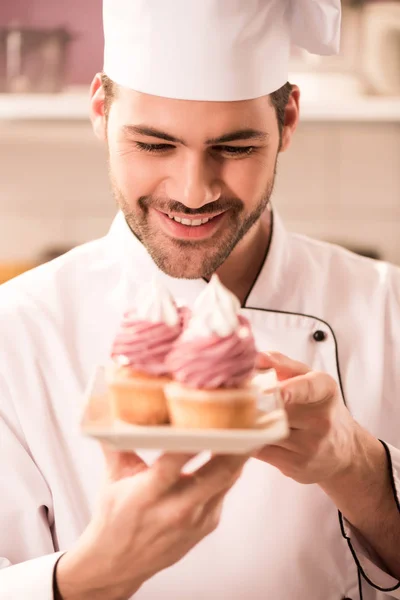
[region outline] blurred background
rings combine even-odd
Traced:
[[[102,41],[101,0],[0,0],[0,283],[20,272],[60,254],[72,247],[105,234],[116,211],[109,189],[104,149],[95,139],[88,120],[88,86],[95,72],[102,69]],[[400,264],[400,1],[343,1],[342,51],[339,57],[321,58],[293,49],[290,82],[299,84],[302,94],[302,120],[291,150],[281,157],[274,200],[289,229],[340,244],[362,254]]]

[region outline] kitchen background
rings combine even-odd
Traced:
[[[73,246],[106,234],[116,210],[108,185],[105,151],[92,134],[88,118],[88,86],[94,73],[102,68],[101,0],[0,0],[0,283],[35,264],[43,262]],[[291,150],[281,157],[274,200],[289,229],[338,243],[364,254],[400,264],[400,1],[345,1],[343,8],[342,51],[339,57],[316,58],[294,49],[290,81],[299,84],[302,92],[302,120]]]

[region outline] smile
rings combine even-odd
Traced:
[[[187,218],[182,218],[176,217],[172,215],[167,215],[170,219],[187,226],[196,227],[203,225],[211,220],[212,220],[213,217],[207,218],[197,218],[193,219]]]
[[[190,218],[188,215],[182,214],[178,216],[170,213],[165,213],[156,209],[152,209],[152,213],[155,217],[162,231],[170,237],[175,239],[188,240],[194,242],[204,240],[213,236],[220,227],[222,227],[228,213],[228,210],[218,214],[196,215]]]

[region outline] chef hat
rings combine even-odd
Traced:
[[[293,43],[315,54],[335,54],[339,48],[341,9],[339,0],[104,0],[103,13],[105,41],[104,72],[118,84],[148,94],[186,100],[233,101],[255,98],[272,93],[286,83],[288,76],[290,51]]]

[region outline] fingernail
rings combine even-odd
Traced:
[[[281,392],[281,395],[283,403],[286,404],[290,401],[290,392],[286,390]]]

